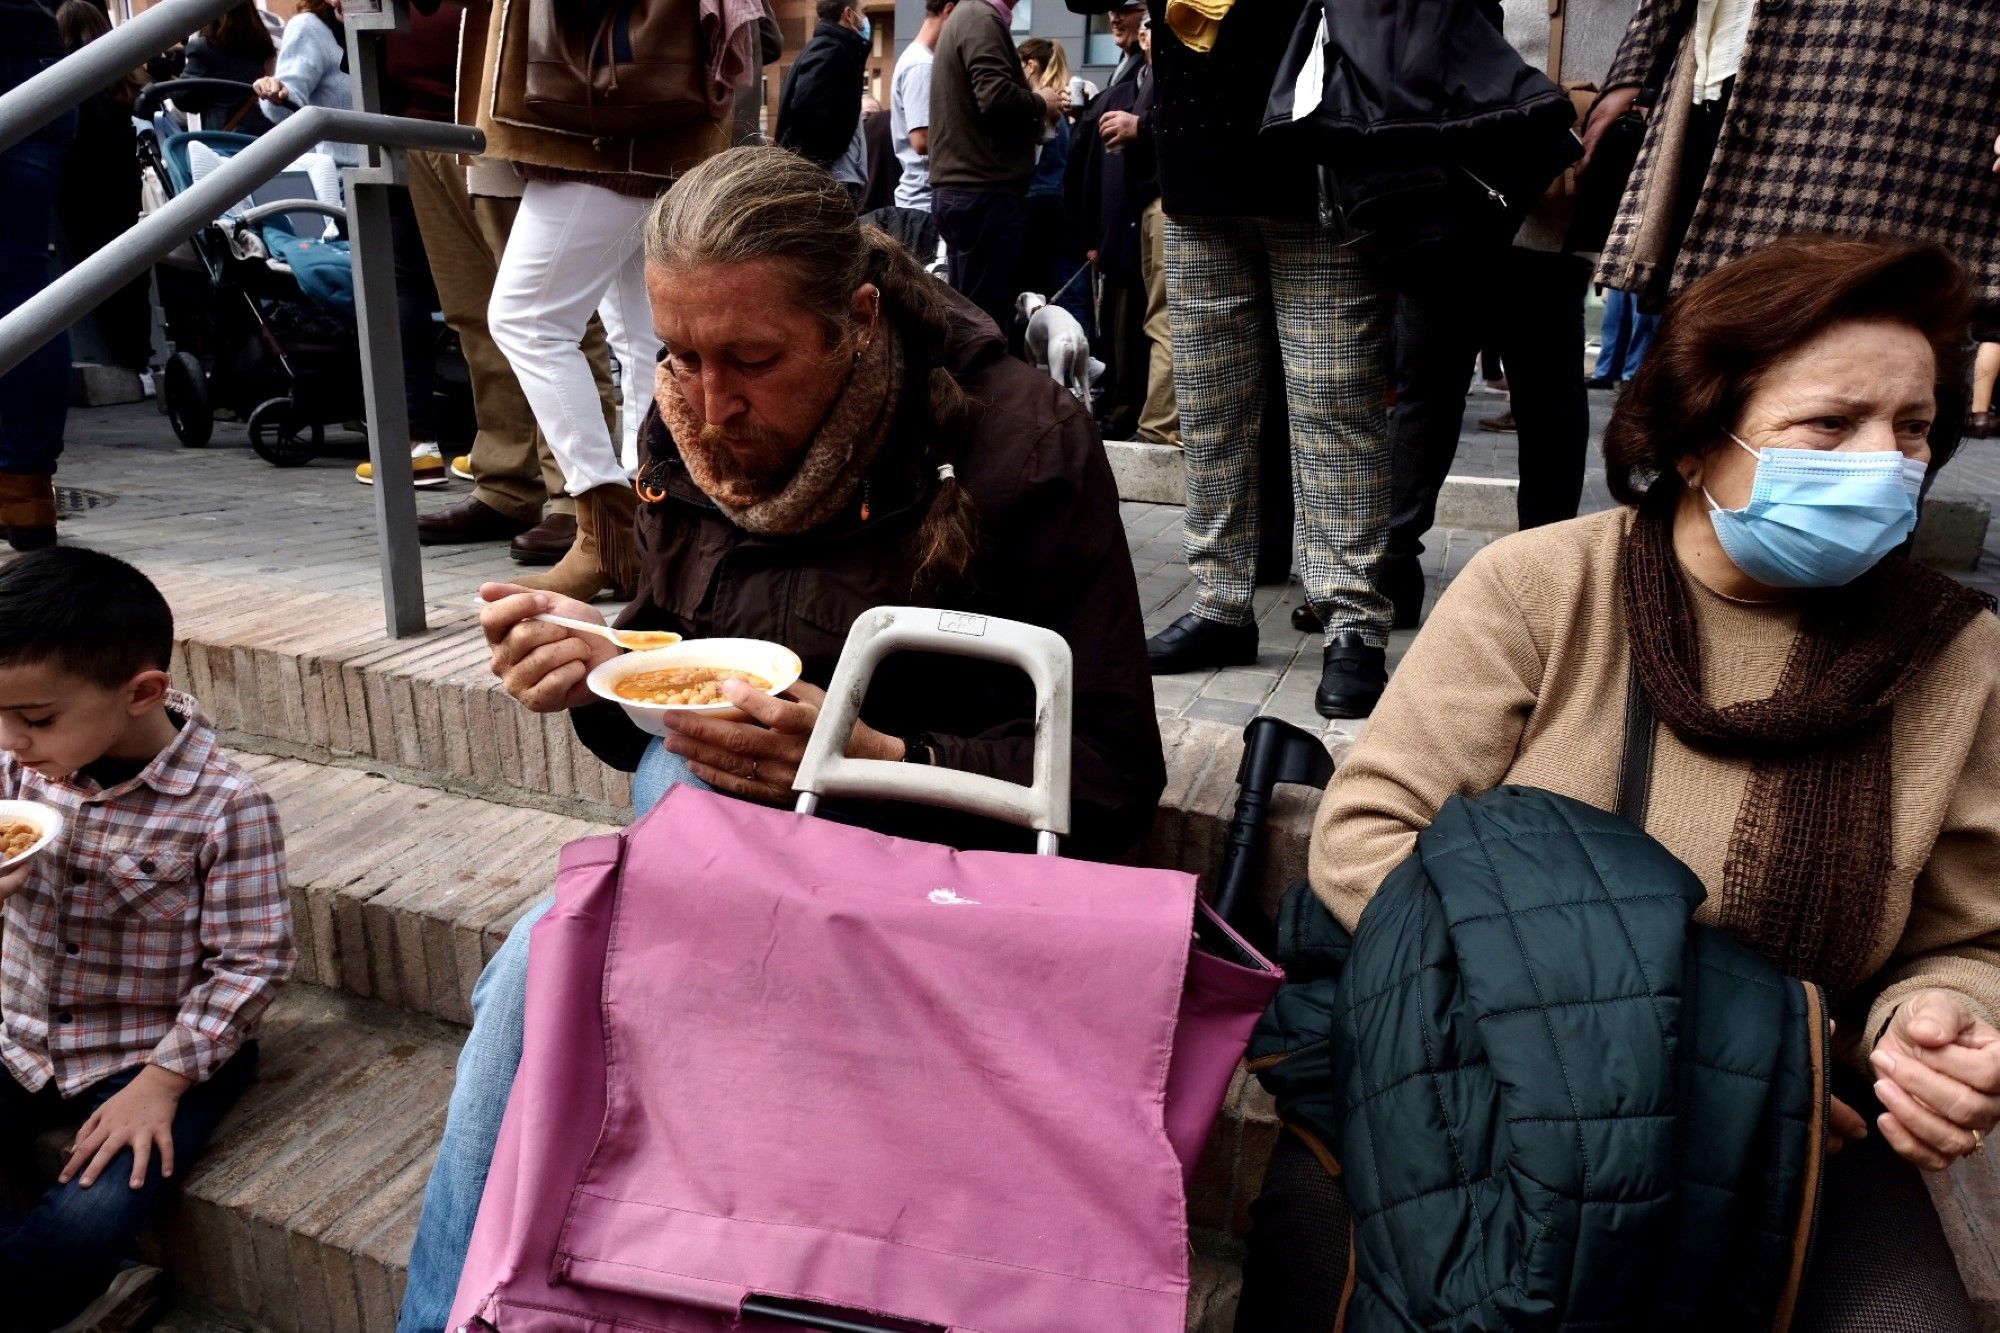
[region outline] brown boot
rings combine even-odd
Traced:
[[[0,473],[0,530],[15,550],[24,551],[54,545],[57,517],[56,499],[52,478],[44,475],[13,473]]]
[[[635,533],[636,495],[631,487],[606,485],[592,489],[577,497],[577,536],[568,553],[546,574],[515,579],[517,586],[556,593],[589,602],[608,591],[618,600],[630,600],[637,591],[639,564]]]

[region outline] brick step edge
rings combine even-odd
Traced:
[[[364,769],[241,753],[238,760],[278,806],[286,838],[294,930],[300,958],[297,979],[461,1024],[471,1023],[470,994],[480,972],[522,914],[553,893],[561,848],[577,839],[614,831],[614,826],[412,785]]]
[[[605,826],[401,784],[366,772],[261,756],[244,756],[245,768],[277,804],[286,830],[295,930],[300,956],[297,982],[331,988],[457,1024],[471,1023],[470,993],[482,969],[524,912],[553,893],[559,848],[574,839],[613,831]],[[1238,1072],[1191,1190],[1191,1224],[1221,1232],[1240,1232],[1276,1133],[1276,1116],[1261,1088]]]
[[[407,1257],[443,1118],[460,1034],[445,1026],[315,987],[293,986],[274,1005],[262,1034],[261,1077],[225,1121],[208,1153],[187,1175],[149,1240],[150,1257],[167,1264],[195,1314],[171,1326],[198,1333],[222,1329],[270,1330],[274,1333],[375,1333],[393,1328],[405,1281]],[[1987,1328],[2000,1327],[2000,1294],[1991,1278],[1993,1255],[1965,1249],[1968,1223],[1994,1216],[2000,1170],[1983,1160],[1928,1178]],[[1240,1279],[1240,1242],[1206,1229],[1197,1218],[1191,1236],[1195,1254],[1189,1333],[1226,1333],[1232,1326]],[[40,1141],[43,1162],[53,1166],[63,1135],[58,1130]]]
[[[382,639],[379,606],[373,599],[299,591],[274,600],[266,587],[173,572],[160,579],[178,618],[174,678],[192,691],[235,749],[359,768],[402,782],[599,823],[623,823],[630,818],[629,778],[603,764],[576,740],[566,715],[530,713],[505,694],[488,669],[488,652],[470,616],[444,619],[430,635],[398,642]],[[1193,719],[1162,718],[1161,726],[1169,779],[1152,831],[1139,853],[1140,862],[1213,877],[1236,796],[1235,771],[1243,743],[1238,729]],[[1281,789],[1270,820],[1258,883],[1267,907],[1304,874],[1306,841],[1318,793]],[[1327,737],[1337,756],[1345,742]]]
[[[261,1036],[260,1077],[227,1118],[148,1238],[148,1256],[166,1265],[192,1312],[170,1326],[190,1329],[264,1329],[279,1333],[376,1333],[394,1328],[422,1198],[443,1121],[460,1034],[446,1027],[317,987],[293,986],[274,1005]],[[1196,1229],[1188,1325],[1189,1333],[1224,1333],[1231,1327],[1240,1279],[1238,1242]],[[57,1130],[39,1143],[44,1164],[54,1165],[63,1135]]]

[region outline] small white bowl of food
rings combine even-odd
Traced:
[[[722,681],[735,677],[768,694],[781,694],[799,680],[803,665],[795,653],[779,644],[755,639],[711,638],[688,640],[662,648],[627,653],[598,665],[586,680],[593,693],[620,706],[638,727],[652,735],[666,735],[666,715],[676,711],[728,720],[740,720],[745,716],[721,692]]]
[[[53,807],[33,801],[0,800],[0,870],[11,869],[45,849],[62,832],[63,818]]]

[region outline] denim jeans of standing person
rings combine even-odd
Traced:
[[[156,1156],[140,1189],[130,1187],[134,1156],[128,1147],[117,1154],[87,1189],[78,1178],[49,1187],[24,1216],[0,1208],[0,1291],[6,1294],[0,1320],[6,1327],[51,1328],[61,1325],[99,1295],[130,1254],[140,1229],[174,1187]],[[51,1083],[31,1094],[0,1069],[0,1142],[9,1152],[26,1149],[40,1133],[59,1125],[78,1126],[134,1080],[144,1066],[135,1066],[63,1098]],[[221,1119],[253,1080],[257,1061],[256,1044],[252,1041],[203,1082],[192,1085],[179,1100],[171,1127],[176,1177],[184,1178],[201,1154]]]
[[[1607,289],[1600,331],[1600,351],[1591,377],[1596,381],[1628,382],[1635,375],[1647,352],[1659,319],[1657,315],[1642,313],[1634,296],[1620,289]]]
[[[476,983],[472,996],[474,1023],[460,1057],[439,1152],[430,1177],[410,1260],[407,1290],[398,1323],[399,1333],[439,1333],[449,1317],[523,1046],[530,930],[553,905],[553,896],[536,905],[517,922]],[[635,814],[643,817],[676,785],[707,787],[656,739],[647,748],[631,785]]]
[[[59,180],[79,119],[72,109],[0,155],[0,245],[0,316],[12,312],[47,286],[51,279],[50,252]],[[69,399],[69,338],[60,332],[0,377],[0,485],[8,475],[41,478],[53,476],[62,447]],[[0,92],[9,91],[54,63],[54,59],[0,59]]]

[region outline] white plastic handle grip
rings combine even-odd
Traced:
[[[1073,665],[1068,643],[1050,629],[1003,619],[931,608],[879,607],[862,614],[852,626],[795,782],[800,813],[813,813],[821,797],[901,800],[962,811],[1038,831],[1044,852],[1053,852],[1053,839],[1069,832],[1073,690]],[[916,651],[982,659],[1017,666],[1031,678],[1036,694],[1032,787],[936,766],[849,758],[844,751],[875,670],[885,656],[898,651]]]

